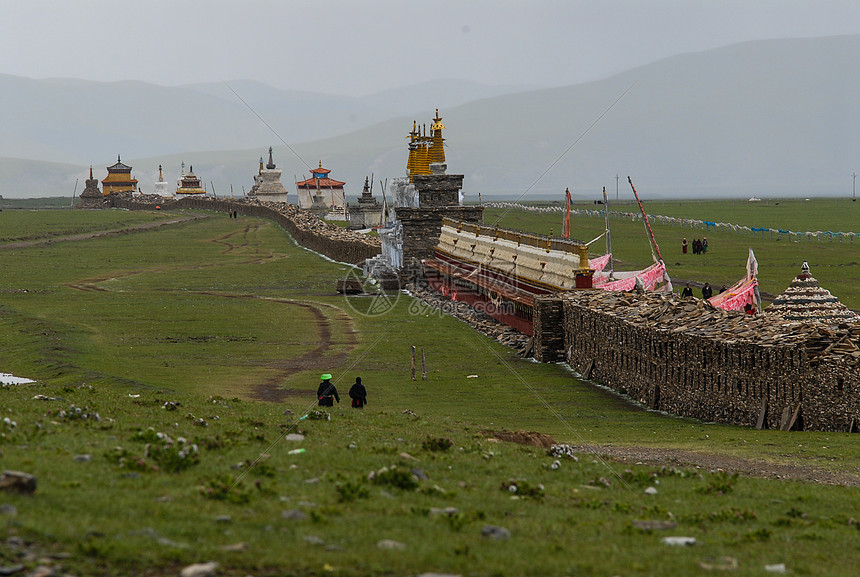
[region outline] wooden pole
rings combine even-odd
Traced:
[[[416,379],[416,347],[412,345],[411,350],[411,376],[413,381],[417,380]]]

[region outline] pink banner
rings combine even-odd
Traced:
[[[628,278],[602,283],[595,281],[594,287],[605,290],[616,291],[630,291],[635,288],[637,279],[640,279],[645,290],[654,290],[659,282],[664,278],[666,271],[665,266],[663,262],[658,262]]]
[[[597,272],[602,271],[606,267],[612,255],[608,253],[604,255],[593,259],[589,259],[589,267]]]
[[[709,302],[716,307],[726,310],[744,310],[746,305],[749,304],[756,308],[755,288],[758,286],[757,280],[754,278],[750,280],[744,279],[730,288],[723,292],[710,298]]]

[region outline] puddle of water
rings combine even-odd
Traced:
[[[0,384],[10,385],[15,384],[27,384],[37,382],[27,378],[17,377],[11,374],[7,373],[0,373]]]

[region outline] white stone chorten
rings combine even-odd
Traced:
[[[162,165],[159,165],[159,177],[154,186],[154,193],[161,196],[165,198],[170,198],[174,195],[169,190],[167,181],[164,180],[163,176]]]
[[[278,202],[287,203],[288,192],[280,182],[282,171],[278,169],[273,161],[272,152],[272,147],[270,147],[268,163],[262,169],[262,158],[261,161],[261,168],[258,175],[255,179],[255,184],[252,189],[253,195],[262,201]]]

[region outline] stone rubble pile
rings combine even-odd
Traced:
[[[824,360],[837,360],[855,365],[860,363],[860,322],[850,325],[844,324],[837,327],[829,327],[825,326],[817,327],[816,333],[812,335],[807,343],[807,353],[811,362],[818,363]]]
[[[562,299],[572,299],[580,305],[595,309],[632,325],[663,331],[716,338],[731,342],[755,342],[759,344],[772,346],[794,344],[806,341],[815,330],[811,326],[778,319],[767,318],[761,315],[751,316],[741,311],[728,311],[714,307],[705,300],[696,298],[681,300],[677,295],[656,292],[638,293],[607,291],[580,291],[563,295]]]
[[[498,342],[513,349],[523,356],[527,355],[531,347],[531,338],[485,314],[462,302],[451,301],[425,285],[414,285],[409,287],[409,292],[433,308],[441,310],[473,327],[479,332],[494,339]]]
[[[374,248],[378,254],[381,244],[378,236],[371,236],[350,230],[325,221],[307,211],[301,209],[295,205],[249,199],[241,199],[241,204],[255,205],[265,207],[290,219],[296,227],[304,231],[314,232],[330,239],[351,242]]]

